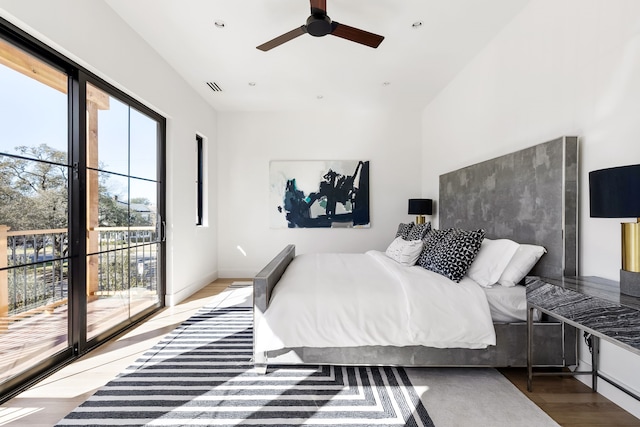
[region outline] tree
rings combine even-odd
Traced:
[[[44,144],[32,147],[24,146],[16,147],[17,153],[25,158],[4,156],[0,162],[0,183],[2,183],[0,215],[0,223],[11,227],[12,231],[40,229],[66,228],[68,220],[68,166],[66,166],[66,153],[54,149]],[[35,159],[40,161],[29,160]]]
[[[14,148],[18,157],[4,155],[0,157],[0,224],[9,226],[11,231],[17,232],[24,231],[24,235],[10,236],[7,243],[11,252],[12,265],[39,260],[42,248],[49,247],[57,258],[66,255],[67,245],[67,232],[51,232],[44,234],[28,234],[28,230],[66,229],[68,222],[68,167],[66,153],[42,144],[37,146],[21,146]],[[53,286],[65,279],[67,273],[63,261],[55,259],[53,268],[47,269],[40,266],[29,267],[34,273],[13,275],[9,277],[10,282],[9,291],[12,311],[27,307],[31,304],[47,300],[51,296],[52,288],[46,288],[45,292],[35,291],[45,284]],[[22,253],[23,259],[18,260],[17,253]],[[21,285],[17,288],[16,277],[20,280]],[[19,289],[28,289],[25,295]],[[24,272],[28,267],[20,267]]]
[[[0,162],[0,181],[2,185],[0,215],[0,224],[9,226],[12,231],[66,228],[68,221],[68,170],[66,153],[52,148],[43,143],[37,146],[21,146],[14,148],[20,157],[3,156]],[[28,238],[24,236],[12,236],[9,241],[10,247],[28,244],[34,247],[36,258],[44,246],[50,242],[51,236],[39,234]],[[53,249],[60,255],[65,248],[64,235],[53,233]]]
[[[129,226],[129,217],[128,210],[125,204],[119,203],[117,199],[109,193],[108,189],[104,185],[99,185],[99,213],[98,218],[99,226],[106,227]]]

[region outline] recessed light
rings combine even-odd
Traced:
[[[214,26],[221,29],[225,28],[225,22],[223,21],[215,21],[214,25],[216,25]]]
[[[317,95],[317,99],[321,100],[322,99],[324,98],[323,95]]]
[[[249,82],[248,85],[252,87],[256,86],[256,82]]]
[[[423,23],[422,21],[417,21],[413,23],[412,26],[413,29],[418,29],[422,27]]]
[[[389,86],[391,83],[392,82],[386,81],[384,83],[383,81],[383,86]]]

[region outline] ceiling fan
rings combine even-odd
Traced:
[[[327,16],[326,7],[326,0],[310,0],[311,10],[311,14],[304,25],[279,36],[257,47],[258,50],[267,51],[306,33],[316,37],[321,37],[329,34],[374,48],[377,48],[385,37],[333,21]]]

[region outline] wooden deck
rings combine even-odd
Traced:
[[[67,348],[68,344],[68,305],[65,301],[54,305],[50,305],[11,317],[0,318],[0,383],[5,380],[23,371],[33,365]],[[152,305],[157,301],[155,294],[137,295],[132,301],[122,295],[117,295],[96,299],[88,303],[88,337],[90,338],[129,318],[130,311],[139,312]]]

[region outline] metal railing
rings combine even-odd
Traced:
[[[9,227],[0,225],[0,317],[10,317],[66,303],[68,296],[68,229],[9,231]],[[87,292],[96,297],[102,297],[122,294],[133,289],[148,291],[157,291],[157,260],[156,229],[152,225],[142,227],[102,227],[96,228],[99,252],[92,256],[98,258],[97,263],[87,262],[87,269],[97,269],[97,274],[87,277],[96,277],[97,283],[87,285]]]
[[[156,274],[157,270],[157,246],[148,244],[156,241],[156,228],[152,226],[141,226],[137,227],[96,227],[94,230],[99,232],[99,246],[98,263],[99,267],[98,280],[99,285],[96,294],[101,295],[115,295],[134,288],[152,291],[157,290]]]
[[[8,267],[0,279],[0,295],[6,295],[6,314],[10,316],[62,301],[67,298],[68,286],[68,261],[67,257],[68,245],[68,229],[29,230],[23,231],[10,231],[5,227],[4,233],[0,229],[0,238],[6,246],[3,254],[3,247],[0,245],[0,256],[5,262],[0,267]],[[4,305],[0,300],[0,307]]]

